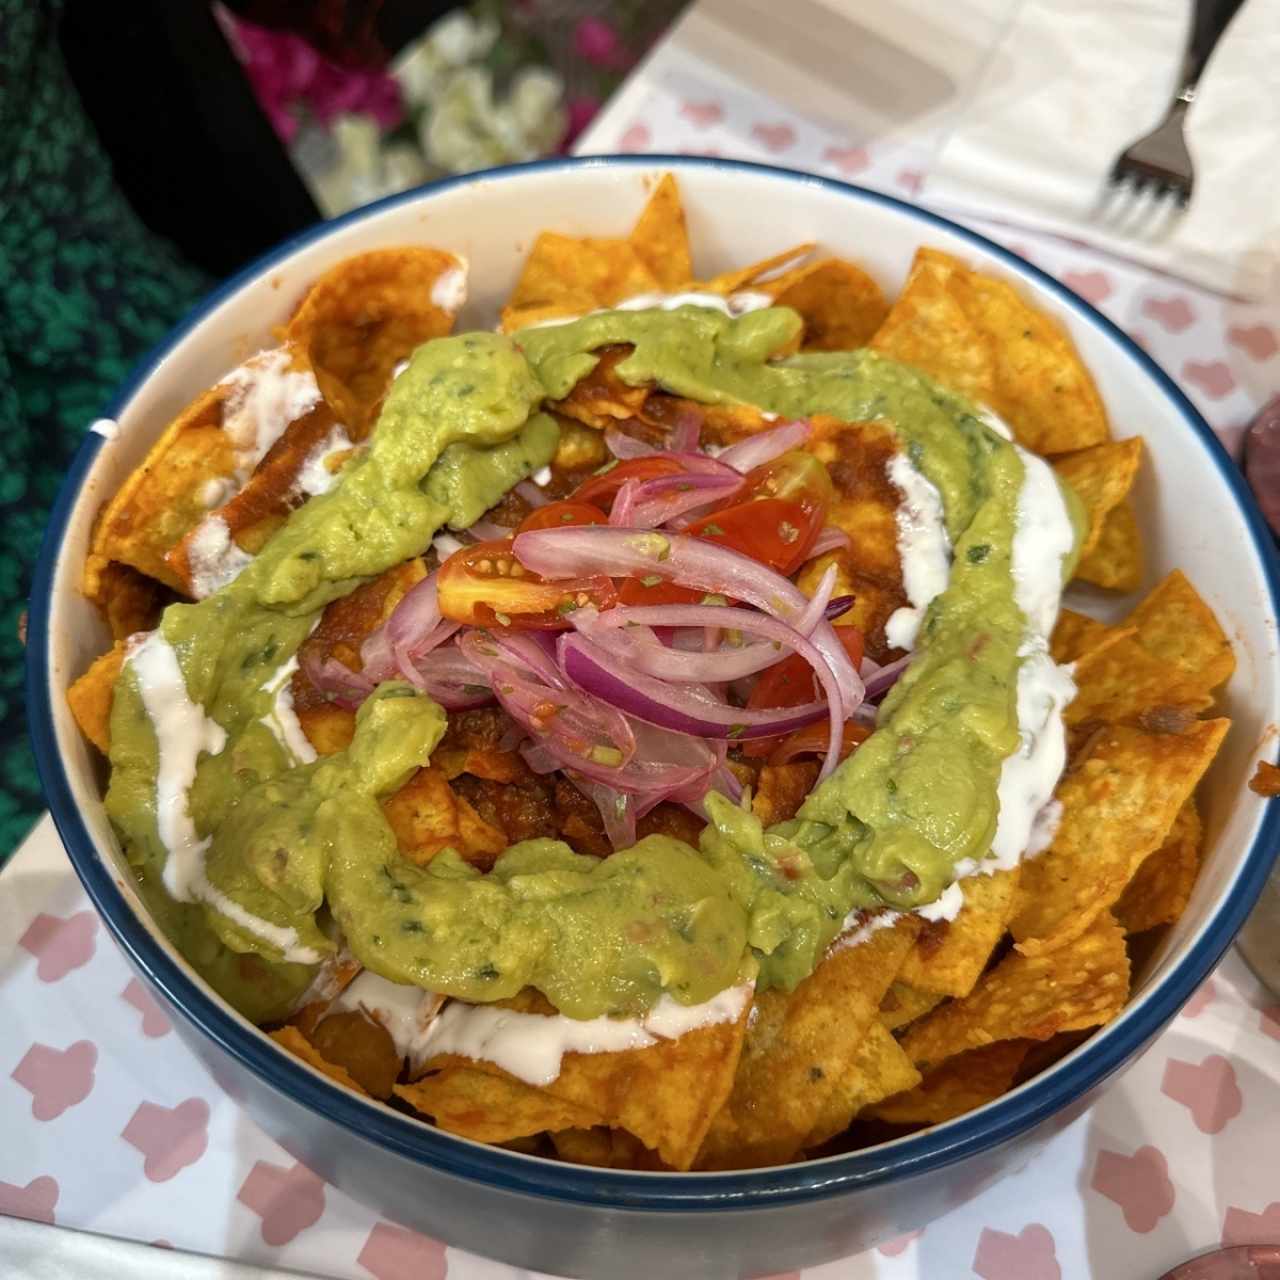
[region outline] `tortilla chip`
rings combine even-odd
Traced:
[[[874,1019],[868,1026],[850,1070],[830,1091],[818,1118],[803,1144],[806,1149],[820,1146],[844,1131],[865,1108],[884,1099],[911,1089],[920,1082],[921,1075],[889,1030]]]
[[[906,916],[891,928],[879,929],[860,945],[830,949],[815,971],[790,993],[774,989],[757,994],[742,1056],[723,1119],[719,1118],[698,1158],[699,1169],[748,1168],[786,1162],[797,1154],[821,1118],[830,1091],[849,1074],[883,999],[918,931],[919,920]]]
[[[114,694],[114,687],[123,665],[126,641],[120,639],[110,651],[97,658],[86,672],[71,685],[67,692],[68,704],[78,726],[87,739],[105,755],[109,754],[110,740],[110,720]]]
[[[1141,438],[1135,436],[1123,441],[1105,443],[1057,458],[1052,465],[1061,480],[1068,483],[1081,500],[1088,517],[1088,525],[1081,547],[1081,555],[1086,556],[1098,545],[1107,515],[1130,493],[1142,458],[1143,443]]]
[[[165,560],[165,554],[208,512],[200,496],[208,484],[229,478],[235,471],[234,446],[222,429],[223,406],[230,393],[221,383],[205,392],[183,410],[106,504],[95,527],[84,576],[83,592],[92,600],[101,601],[109,564],[114,561],[131,567],[179,592],[185,586]]]
[[[1212,610],[1199,595],[1181,570],[1174,569],[1135,609],[1126,622],[1136,627],[1143,647],[1155,657],[1198,679],[1206,689],[1215,689],[1230,678],[1235,668],[1235,656],[1231,644]]]
[[[797,268],[761,286],[761,291],[769,294],[776,305],[787,306],[799,312],[804,322],[802,349],[816,351],[852,351],[866,345],[883,323],[889,308],[879,284],[861,268],[849,261],[831,258]]]
[[[1250,790],[1259,795],[1266,797],[1273,797],[1280,794],[1280,768],[1273,764],[1259,760],[1255,772],[1248,785]]]
[[[595,1167],[639,1170],[657,1170],[665,1167],[639,1140],[625,1130],[597,1127],[589,1129],[563,1129],[550,1135],[557,1157],[568,1162]]]
[[[415,1083],[395,1086],[394,1094],[417,1111],[432,1118],[439,1128],[479,1142],[502,1143],[533,1134],[570,1129],[590,1129],[602,1119],[587,1109],[505,1075],[494,1074],[457,1064],[427,1076]]]
[[[382,802],[383,813],[395,834],[399,851],[417,865],[424,866],[446,848],[453,848],[466,861],[482,870],[489,870],[508,843],[505,833],[485,822],[465,798],[454,793],[440,767],[421,768],[397,791]]]
[[[1075,662],[1103,644],[1112,640],[1118,630],[1088,616],[1063,607],[1060,613],[1051,638],[1050,653],[1056,663],[1063,664]]]
[[[794,265],[813,251],[816,246],[814,242],[806,242],[745,267],[722,273],[698,285],[698,291],[715,293],[724,296],[747,288],[762,281],[762,277],[770,276]]]
[[[691,413],[699,416],[702,423],[701,440],[702,444],[727,445],[744,439],[773,425],[765,419],[758,408],[743,404],[706,405],[659,391],[651,391],[638,412],[640,420],[668,434],[682,418]]]
[[[548,406],[555,412],[601,431],[616,420],[636,417],[649,394],[648,387],[629,387],[616,375],[616,366],[631,354],[633,348],[628,345],[614,345],[599,349],[597,362],[592,370],[575,385],[567,397]]]
[[[362,641],[388,617],[405,593],[425,576],[426,570],[420,558],[396,566],[326,606],[315,629],[299,649],[300,668],[293,676],[291,686],[294,708],[302,731],[320,755],[333,754],[349,746],[354,732],[355,713],[332,703],[311,681],[304,668],[312,656],[319,662],[332,656],[357,671],[361,665],[359,653]]]
[[[549,231],[538,234],[515,289],[501,315],[501,329],[509,333],[533,323],[564,316],[579,316],[637,295],[659,291],[658,279],[629,239],[573,237]]]
[[[960,881],[965,903],[954,920],[926,921],[899,974],[899,981],[919,990],[942,996],[960,997],[968,994],[983,972],[996,946],[1004,935],[1014,904],[1020,867],[987,875],[975,875]]]
[[[765,827],[792,819],[816,782],[818,767],[817,762],[797,761],[776,765],[766,765],[761,769],[752,801],[752,811]]]
[[[555,456],[551,465],[554,473],[578,473],[594,471],[611,459],[611,455],[598,430],[589,429],[580,423],[564,417],[558,419],[560,427],[560,436]]]
[[[158,581],[125,564],[111,560],[102,569],[98,585],[96,601],[111,630],[113,640],[120,640],[141,631],[149,631],[155,628],[166,605],[174,601],[174,594]]]
[[[1163,844],[1178,814],[1212,760],[1231,722],[1225,719],[1198,722],[1185,733],[1153,734],[1128,726],[1112,726],[1097,735],[1085,758],[1060,783],[1056,794],[1064,809],[1057,833],[1049,850],[1023,864],[1018,899],[1010,926],[1020,952],[1033,957],[1063,947],[1085,932],[1105,909],[1117,901],[1145,858]]]
[[[1183,728],[1190,715],[1212,705],[1214,689],[1230,677],[1236,664],[1231,645],[1213,613],[1180,571],[1174,571],[1139,605],[1121,627],[1112,629],[1111,643],[1099,643],[1077,661],[1075,677],[1079,692],[1065,714],[1069,726],[1092,721],[1135,722],[1146,728],[1172,729]],[[1169,715],[1183,712],[1182,722]]]
[[[270,1037],[287,1050],[334,1081],[364,1096],[370,1096],[345,1069],[324,1059],[296,1026],[287,1025],[270,1032]]]
[[[630,235],[630,243],[639,258],[652,274],[663,291],[675,292],[686,288],[693,277],[691,254],[684,212],[678,186],[673,175],[668,172],[659,180]]]
[[[1057,454],[1102,444],[1110,434],[1100,395],[1068,336],[1052,318],[1024,301],[1013,286],[1004,281],[969,270],[960,260],[933,248],[918,249],[906,286],[870,345],[887,356],[919,368],[945,386],[995,410],[1008,422],[1019,442],[1040,454]]]
[[[949,1058],[926,1076],[915,1087],[879,1102],[869,1109],[868,1116],[894,1125],[922,1125],[939,1124],[967,1113],[1008,1092],[1027,1053],[1028,1042],[1020,1040],[1003,1040],[983,1048],[972,1049]]]
[[[736,1021],[701,1027],[674,1040],[664,1040],[642,1049],[597,1054],[565,1053],[558,1077],[538,1091],[593,1113],[593,1121],[566,1127],[586,1128],[598,1123],[627,1130],[675,1169],[689,1169],[715,1113],[721,1109],[730,1091],[741,1050],[750,1004]],[[549,1014],[555,1011],[538,993],[528,989],[514,999],[498,1003],[526,1013]],[[459,1065],[507,1078],[507,1073],[494,1064],[450,1055],[433,1060],[427,1068]]]
[[[947,997],[932,992],[920,991],[900,981],[894,981],[880,1004],[880,1020],[887,1030],[896,1031],[932,1010]]]
[[[1100,1026],[1123,1010],[1129,991],[1129,963],[1122,929],[1106,910],[1093,916],[1088,927],[1056,950],[1032,956],[1012,952],[982,978],[970,995],[944,1005],[907,1029],[901,1044],[916,1065],[942,1063],[964,1052],[1008,1040],[1046,1040],[1059,1032]]]
[[[1101,534],[1093,550],[1079,560],[1074,579],[1121,592],[1135,591],[1141,583],[1144,567],[1143,550],[1135,512],[1127,499],[1112,509],[1104,519]]]
[[[1114,906],[1113,913],[1126,932],[1131,934],[1178,921],[1187,906],[1200,869],[1203,829],[1193,796],[1183,805],[1164,844],[1146,858]]]
[[[362,439],[371,428],[379,406],[391,382],[394,367],[427,340],[448,334],[465,289],[451,289],[452,273],[467,271],[465,262],[451,253],[429,248],[409,247],[375,250],[344,259],[319,278],[306,293],[284,332],[306,354],[324,397],[354,440]]]

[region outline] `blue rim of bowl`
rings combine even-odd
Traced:
[[[131,960],[201,1032],[261,1080],[362,1139],[410,1160],[498,1189],[589,1206],[671,1212],[743,1209],[819,1200],[932,1172],[1013,1140],[1099,1085],[1170,1021],[1227,949],[1263,886],[1280,836],[1280,806],[1269,807],[1229,895],[1186,954],[1120,1025],[1078,1050],[1071,1070],[1047,1074],[969,1116],[880,1147],[802,1164],[725,1174],[660,1174],[614,1171],[548,1162],[461,1140],[354,1096],[295,1062],[217,1003],[157,943],[126,901],[79,813],[56,741],[48,660],[51,590],[63,535],[85,477],[105,440],[90,432],[73,461],[55,502],[34,574],[27,649],[27,700],[36,760],[55,824],[88,895]],[[225,298],[302,247],[400,204],[453,188],[531,173],[577,170],[694,169],[751,173],[825,189],[858,201],[898,210],[922,225],[942,228],[1004,262],[1017,275],[1038,282],[1066,308],[1107,335],[1145,372],[1208,451],[1244,517],[1267,581],[1272,613],[1280,616],[1280,566],[1275,545],[1238,468],[1200,414],[1166,373],[1120,329],[1057,279],[977,233],[902,199],[802,171],[726,159],[661,155],[552,158],[459,176],[399,193],[302,232],[251,263],[204,298],[134,369],[106,412],[115,418],[172,348]]]

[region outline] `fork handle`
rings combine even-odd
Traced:
[[[1196,0],[1187,50],[1183,63],[1179,101],[1189,105],[1194,99],[1199,80],[1216,45],[1244,0]]]

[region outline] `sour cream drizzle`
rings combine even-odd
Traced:
[[[218,755],[226,745],[226,731],[191,700],[174,649],[159,631],[153,631],[129,650],[128,662],[135,675],[140,696],[156,737],[157,753],[156,807],[157,832],[167,854],[161,877],[167,890],[177,902],[205,902],[250,933],[280,950],[287,961],[316,964],[322,957],[314,949],[299,945],[295,929],[279,926],[255,916],[208,882],[204,861],[212,839],[199,837],[190,812],[189,795],[200,754]]]
[[[735,1021],[749,1002],[753,988],[746,984],[726,989],[702,1005],[684,1006],[665,993],[649,1012],[640,1018],[600,1018],[585,1020],[527,1013],[496,1007],[452,1001],[436,1016],[425,1036],[425,1046],[430,1056],[451,1053],[494,1063],[530,1085],[546,1085],[559,1077],[564,1053],[608,1053],[649,1047],[662,1039],[676,1039],[696,1029]]]
[[[460,265],[444,270],[434,283],[430,295],[432,304],[452,314],[457,312],[465,303],[467,296],[467,280],[468,264],[466,259],[460,259]]]
[[[619,302],[612,307],[600,308],[584,314],[599,314],[604,311],[672,310],[682,306],[693,306],[713,309],[730,316],[736,316],[775,305],[769,294],[745,290],[723,295],[708,292],[690,291],[669,294],[653,293],[637,295]],[[568,324],[584,317],[577,315],[570,315],[537,321],[525,328],[542,328]]]
[[[945,590],[950,576],[951,545],[944,525],[942,498],[936,487],[913,466],[905,454],[895,454],[888,466],[888,476],[904,497],[896,512],[897,538],[904,585],[910,604],[895,611],[884,627],[886,638],[891,647],[909,650],[914,648],[919,629],[931,601]]]
[[[317,753],[303,731],[294,708],[292,692],[292,677],[299,667],[296,653],[279,667],[263,686],[265,691],[274,695],[272,710],[260,719],[296,763],[310,763],[316,760]]]
[[[365,970],[329,1004],[326,1015],[347,1011],[362,1011],[388,1031],[399,1055],[409,1059],[412,1070],[425,1061],[428,1033],[443,1002],[443,997],[416,986],[394,983],[369,970]]]

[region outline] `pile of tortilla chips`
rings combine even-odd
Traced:
[[[837,944],[796,990],[758,992],[739,1018],[641,1049],[599,1055],[568,1053],[555,1081],[535,1088],[487,1061],[442,1055],[395,1076],[375,1069],[380,1028],[366,1019],[367,1045],[317,1048],[325,1006],[312,1004],[274,1035],[287,1048],[345,1085],[385,1098],[455,1134],[578,1163],[625,1169],[730,1169],[771,1165],[866,1144],[959,1116],[1001,1095],[1120,1013],[1129,995],[1132,940],[1179,919],[1195,887],[1204,834],[1194,792],[1229,727],[1211,708],[1235,661],[1223,628],[1177,570],[1112,626],[1064,609],[1052,640],[1055,659],[1074,663],[1079,692],[1067,715],[1071,758],[1056,793],[1062,816],[1051,846],[1016,869],[963,881],[964,906],[951,922],[902,917]],[[761,293],[800,312],[806,350],[872,348],[997,411],[1024,445],[1046,456],[1079,496],[1089,519],[1077,579],[1132,592],[1143,578],[1142,548],[1130,496],[1143,456],[1139,437],[1114,440],[1097,390],[1064,330],[1011,286],[937,250],[922,248],[895,302],[854,262],[816,256],[808,243],[737,271],[697,280],[678,189],[669,175],[658,183],[631,234],[609,239],[540,234],[501,319],[504,331],[658,292]],[[318,396],[245,475],[226,431],[229,392],[216,386],[180,415],[101,515],[86,574],[86,591],[101,604],[117,638],[151,624],[163,602],[189,590],[180,547],[210,509],[225,511],[232,534],[250,554],[297,500],[291,483],[314,442],[339,422],[359,448],[398,360],[452,323],[447,311],[423,301],[456,259],[431,249],[374,252],[338,265],[314,286],[281,336],[290,370],[314,376]],[[808,567],[799,581],[808,586],[833,562],[855,606],[840,622],[863,629],[873,658],[890,657],[883,624],[904,599],[896,542],[897,493],[884,472],[895,445],[888,425],[816,420],[811,446],[828,466],[837,496],[830,517],[853,543]],[[502,848],[502,836],[449,787],[459,773],[511,782],[520,767],[510,751],[445,751],[385,805],[402,850],[420,863],[451,846],[483,869]],[[579,475],[606,460],[598,430],[618,418],[669,428],[690,406],[658,388],[630,388],[616,376],[619,347],[554,408],[564,426],[557,471]],[[415,559],[332,604],[308,643],[355,666],[361,642],[425,570]],[[88,737],[105,750],[119,645],[72,688],[71,703]],[[300,723],[322,754],[350,741],[352,715],[294,684]],[[791,814],[813,778],[800,764],[763,771],[754,804],[766,822]],[[762,429],[764,418],[750,406],[701,407],[707,439],[722,443]],[[505,1004],[527,1016],[554,1016],[543,997],[529,990]]]

